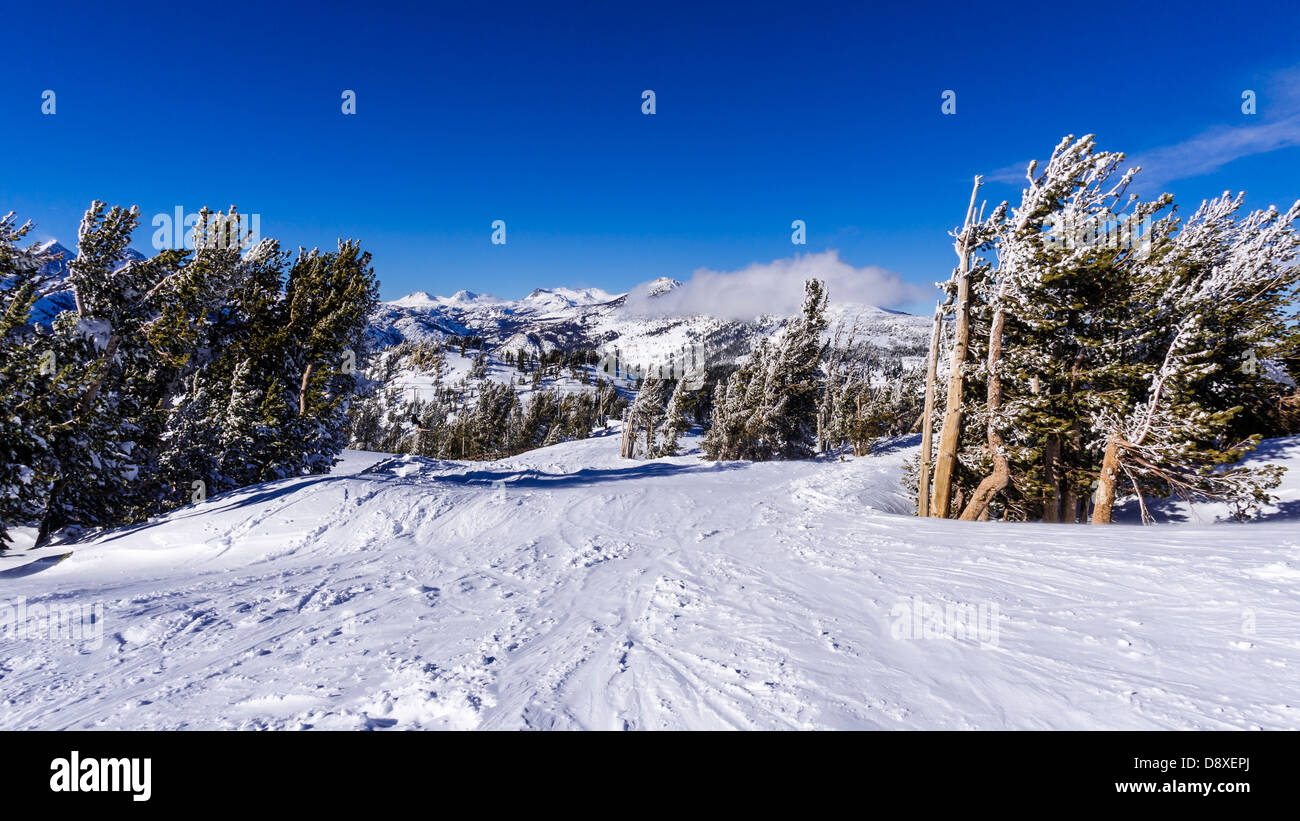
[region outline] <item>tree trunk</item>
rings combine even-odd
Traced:
[[[1043,521],[1050,523],[1059,523],[1061,518],[1061,503],[1060,484],[1056,474],[1057,463],[1060,455],[1060,438],[1054,434],[1047,438],[1044,448],[1044,476],[1047,489],[1043,504]]]
[[[930,513],[932,442],[933,435],[932,418],[934,407],[937,370],[938,351],[942,322],[942,307],[937,302],[935,313],[927,367],[924,407],[920,421],[920,426],[922,434],[918,491],[918,516],[927,517]]]
[[[1091,519],[1091,525],[1110,524],[1116,492],[1120,462],[1119,456],[1120,442],[1117,435],[1112,434],[1107,441],[1098,481],[1095,504]]]
[[[987,441],[993,463],[993,471],[980,482],[967,506],[960,515],[960,520],[973,521],[981,519],[993,497],[1007,486],[1010,479],[1009,466],[1002,437],[996,427],[997,415],[1000,409],[1002,394],[1002,384],[998,371],[1002,350],[1002,340],[1005,314],[1000,305],[995,311],[989,334],[989,347],[987,357],[987,409],[989,416],[987,428]]]
[[[962,397],[964,389],[964,366],[969,346],[969,339],[971,235],[975,218],[975,202],[982,178],[976,176],[963,229],[954,245],[959,257],[959,266],[955,272],[958,288],[955,310],[955,332],[947,394],[944,421],[940,436],[939,448],[934,477],[933,502],[930,513],[933,517],[948,518],[962,418]]]
[[[314,362],[309,362],[303,373],[300,387],[299,406],[299,416],[306,416],[307,394],[313,369],[314,369]]]
[[[635,415],[630,409],[624,411],[623,441],[622,442],[621,453],[622,457],[630,459],[634,457],[636,434]]]
[[[61,477],[53,482],[46,506],[32,549],[40,547],[47,543],[51,534],[51,523],[53,516],[54,505],[62,489],[64,483]]]
[[[1078,522],[1078,513],[1079,501],[1073,485],[1067,484],[1062,494],[1061,505],[1061,517],[1060,522],[1072,524]]]
[[[1086,511],[1087,497],[1080,498],[1077,485],[1071,481],[1067,470],[1063,468],[1059,471],[1064,488],[1062,502],[1062,523],[1077,523],[1086,521]],[[1076,422],[1073,426],[1070,436],[1070,453],[1079,454],[1083,453],[1083,435],[1081,423]],[[1062,459],[1062,464],[1068,467],[1068,460]]]

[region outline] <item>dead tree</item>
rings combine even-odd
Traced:
[[[918,516],[925,517],[929,516],[931,488],[930,476],[932,453],[932,441],[933,433],[932,416],[934,408],[938,355],[943,313],[942,304],[936,303],[931,341],[929,349],[923,411],[920,421],[922,435],[918,489]]]
[[[953,273],[957,287],[955,307],[955,329],[945,411],[934,475],[933,504],[928,515],[940,518],[948,518],[963,414],[962,403],[964,388],[964,367],[969,347],[970,328],[971,266],[975,242],[976,213],[975,203],[983,178],[976,175],[962,230],[955,235],[954,247],[960,263]]]

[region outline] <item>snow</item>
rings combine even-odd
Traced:
[[[779,463],[712,463],[691,455],[647,462],[618,459],[618,431],[493,462],[467,463],[348,451],[333,473],[248,487],[76,545],[73,556],[50,570],[4,585],[0,624],[7,604],[102,607],[102,642],[0,633],[1,728],[593,728],[744,728],[1227,729],[1300,727],[1300,552],[1295,502],[1300,496],[1300,437],[1266,443],[1268,456],[1290,466],[1283,502],[1252,524],[1187,523],[1104,527],[917,520],[899,484],[901,465],[915,450],[915,437],[886,443],[871,457]],[[919,629],[898,614],[966,608],[991,617],[992,635],[952,635],[951,619]]]
[[[502,305],[505,301],[489,295],[483,295],[462,289],[450,297],[435,296],[423,291],[411,293],[406,296],[393,301],[389,304],[397,306],[421,309],[435,309],[441,307],[462,307]]]
[[[665,276],[661,276],[643,286],[646,295],[650,297],[659,296],[682,286],[683,283],[673,278]]]
[[[746,324],[704,315],[647,315],[624,304],[625,295],[611,294],[598,288],[538,288],[521,300],[504,300],[463,290],[448,298],[420,291],[381,305],[372,317],[372,334],[383,346],[401,341],[441,341],[449,334],[483,336],[494,353],[604,347],[657,352],[654,359],[693,343],[704,343],[725,352],[718,354],[729,361],[748,353],[751,341],[776,334],[788,319],[783,316],[761,316]],[[860,341],[869,342],[884,350],[914,355],[927,347],[933,320],[863,304],[835,301],[833,295],[828,314],[831,324],[861,322]],[[636,289],[660,296],[682,284],[663,276]]]
[[[561,310],[581,306],[587,306],[607,303],[617,299],[619,295],[615,295],[598,288],[577,289],[563,288],[544,289],[537,288],[521,301],[532,307],[550,310]]]

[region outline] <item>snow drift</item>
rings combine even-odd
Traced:
[[[462,463],[351,452],[333,473],[244,488],[138,526],[103,533],[56,567],[0,588],[0,727],[15,728],[550,728],[631,729],[726,728],[1236,729],[1300,727],[1300,507],[1300,436],[1268,443],[1270,458],[1292,465],[1282,502],[1257,523],[1215,525],[1213,509],[1173,516],[1205,524],[1092,527],[917,520],[899,484],[901,464],[916,449],[912,439],[888,442],[869,458],[781,463],[709,463],[691,455],[642,463],[617,459],[617,441],[597,436],[490,463]],[[100,607],[102,640],[58,638],[32,626],[21,636],[1,621],[20,600],[26,605]],[[952,613],[982,614],[981,633],[956,630]]]

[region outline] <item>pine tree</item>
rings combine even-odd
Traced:
[[[823,282],[813,279],[805,282],[805,296],[800,315],[788,328],[772,358],[770,374],[766,381],[761,413],[763,424],[761,436],[767,440],[761,449],[765,455],[782,458],[803,458],[812,455],[816,443],[818,404],[823,391],[822,357],[826,347],[821,337],[827,326],[825,315],[827,295]]]
[[[1169,489],[1186,497],[1217,499],[1232,503],[1241,517],[1270,498],[1266,492],[1280,481],[1280,468],[1218,467],[1235,462],[1258,443],[1258,435],[1224,438],[1242,405],[1223,402],[1223,395],[1241,396],[1244,382],[1262,382],[1264,377],[1241,367],[1243,347],[1277,331],[1300,278],[1300,238],[1292,224],[1300,217],[1300,201],[1284,215],[1272,208],[1237,219],[1243,197],[1225,195],[1205,202],[1173,238],[1167,253],[1148,261],[1134,285],[1138,310],[1132,312],[1137,325],[1145,330],[1141,373],[1147,385],[1137,398],[1099,409],[1092,418],[1093,428],[1105,442],[1099,477],[1093,524],[1108,524],[1119,483],[1127,478],[1141,503],[1145,488]]]
[[[631,413],[639,429],[644,431],[645,439],[645,458],[653,458],[660,455],[656,446],[656,439],[659,423],[663,416],[666,397],[666,386],[658,376],[652,375],[645,379],[631,408]]]
[[[58,395],[48,388],[58,367],[47,337],[30,323],[31,310],[45,291],[46,280],[39,271],[53,260],[48,255],[19,249],[16,244],[30,232],[30,223],[18,225],[13,212],[0,217],[0,552],[10,544],[9,526],[34,521],[42,513],[51,478],[48,427],[55,411],[52,400]]]
[[[666,456],[676,456],[679,450],[679,437],[690,429],[690,424],[686,415],[686,408],[687,392],[685,386],[687,382],[683,379],[678,379],[669,400],[663,429],[664,433],[663,443],[660,447],[660,454]]]

